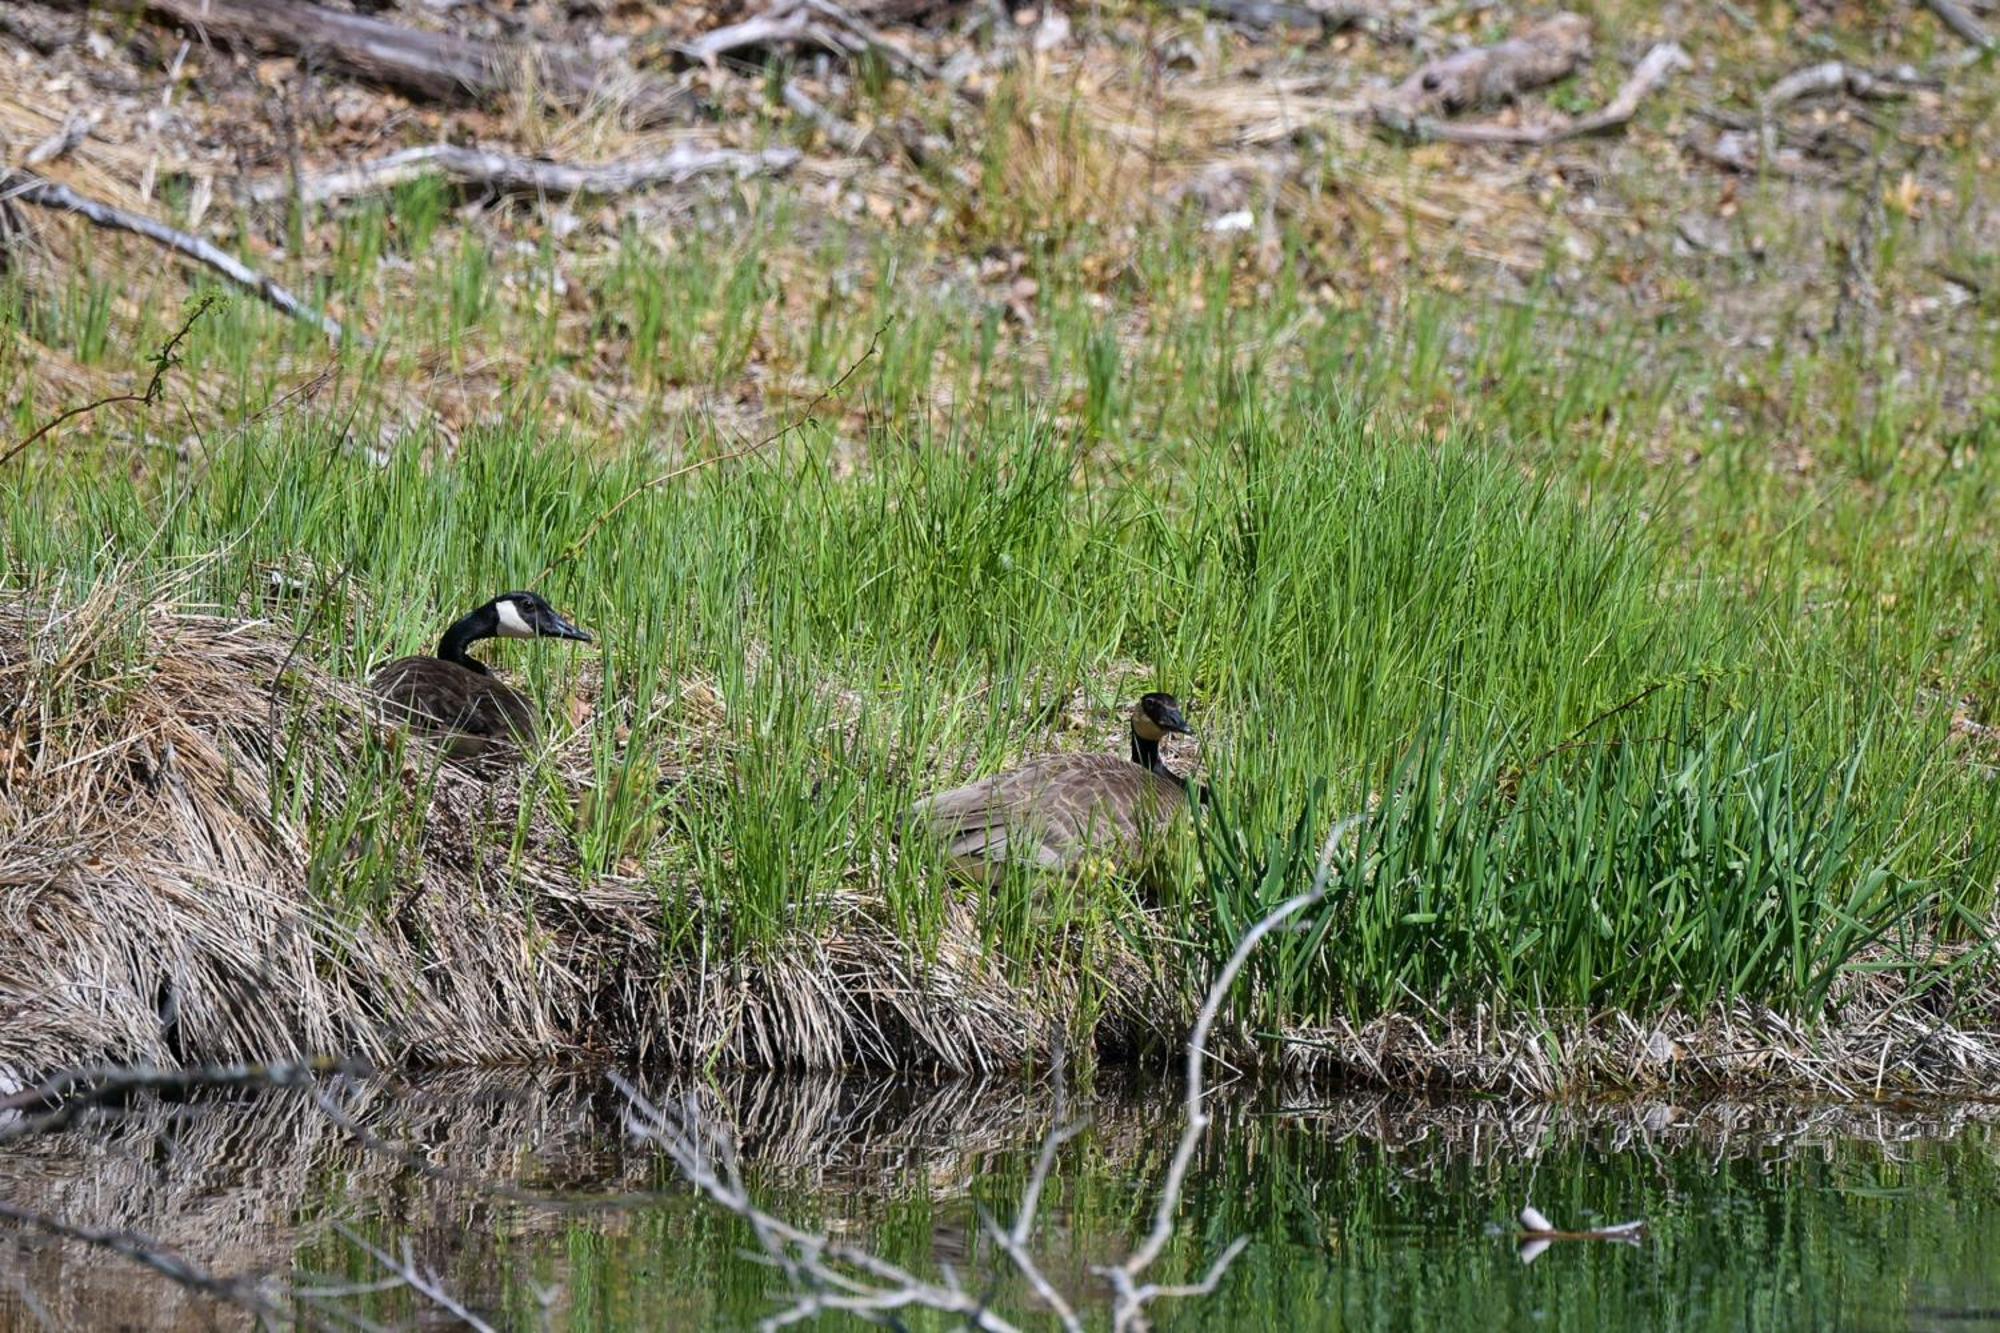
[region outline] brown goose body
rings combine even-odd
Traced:
[[[436,655],[407,656],[387,663],[372,674],[370,684],[389,720],[440,737],[447,752],[457,759],[476,760],[506,757],[536,743],[540,730],[533,707],[520,693],[494,677],[467,649],[478,640],[495,637],[552,637],[591,642],[590,636],[563,618],[535,593],[507,593],[493,599],[453,624],[445,633]]]
[[[456,758],[473,759],[495,756],[535,744],[540,732],[532,707],[519,692],[490,675],[433,656],[413,655],[391,661],[373,673],[370,684],[391,720],[443,737],[444,748]]]
[[[1096,753],[1054,756],[925,798],[912,807],[909,817],[938,839],[956,868],[973,879],[990,883],[1012,864],[1049,872],[1070,873],[1089,857],[1108,857],[1123,865],[1142,859],[1154,840],[1187,803],[1186,783],[1159,760],[1157,745],[1166,732],[1187,730],[1170,695],[1148,695],[1134,713],[1131,759]],[[1160,718],[1147,716],[1148,701],[1159,701]]]

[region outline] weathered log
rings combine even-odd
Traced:
[[[1589,19],[1565,11],[1533,25],[1516,36],[1489,47],[1469,49],[1429,62],[1410,75],[1381,105],[1391,114],[1407,118],[1451,114],[1511,102],[1527,92],[1570,77],[1589,55],[1591,30]]]
[[[495,42],[414,29],[382,19],[291,0],[107,0],[110,5],[180,25],[207,41],[250,52],[290,55],[430,101],[486,101],[531,83],[542,92],[574,104],[596,96],[618,96],[631,118],[644,125],[688,118],[696,103],[690,92],[654,78],[644,78],[571,49]],[[79,7],[88,0],[61,0]]]

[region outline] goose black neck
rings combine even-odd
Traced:
[[[464,617],[448,628],[440,642],[437,654],[439,658],[481,674],[488,674],[487,669],[478,661],[469,655],[468,650],[473,643],[493,636],[495,628],[490,614],[483,608]]]
[[[1135,728],[1131,734],[1131,758],[1133,762],[1164,778],[1185,786],[1185,780],[1166,765],[1161,757],[1158,741],[1145,739]]]

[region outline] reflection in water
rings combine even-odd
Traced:
[[[1576,1108],[1274,1094],[1231,1101],[1223,1092],[1161,1280],[1183,1279],[1239,1233],[1252,1243],[1216,1297],[1164,1313],[1171,1328],[2000,1328],[2000,1140],[1977,1109],[1637,1103]],[[687,1194],[651,1150],[619,1141],[619,1100],[595,1078],[452,1078],[338,1087],[339,1106],[395,1153],[367,1149],[297,1092],[152,1105],[0,1149],[0,1199],[85,1224],[141,1231],[223,1275],[267,1280],[273,1292],[308,1284],[369,1285],[383,1273],[340,1227],[393,1249],[401,1245],[498,1326],[632,1329],[747,1326],[772,1309],[783,1282],[744,1256],[752,1237]],[[1057,1107],[1048,1091],[1010,1082],[751,1077],[655,1086],[659,1095],[700,1095],[736,1131],[752,1189],[771,1210],[930,1273],[947,1264],[968,1284],[991,1281],[1000,1309],[1033,1309],[978,1229],[978,1207],[1009,1215]],[[1067,1148],[1045,1204],[1037,1247],[1056,1283],[1088,1291],[1087,1266],[1117,1256],[1139,1231],[1179,1123],[1172,1087],[1100,1087],[1087,1132]],[[208,1328],[248,1321],[103,1253],[0,1231],[0,1326],[106,1327]],[[1639,1244],[1559,1244],[1524,1266],[1516,1249],[1524,1203],[1575,1231],[1646,1218]],[[347,1305],[383,1322],[431,1315],[403,1290],[350,1298]],[[502,1196],[469,1180],[507,1181],[566,1207]],[[611,1208],[592,1201],[638,1193],[644,1202]]]

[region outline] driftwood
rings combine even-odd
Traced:
[[[642,78],[575,51],[537,45],[500,43],[414,29],[385,20],[293,0],[110,0],[111,7],[146,13],[187,28],[203,40],[243,50],[291,55],[431,101],[483,101],[504,95],[526,84],[573,105],[597,96],[617,96],[632,119],[645,125],[686,119],[696,106],[691,92],[657,80]],[[79,7],[83,0],[64,0]]]
[[[1565,11],[1533,25],[1518,35],[1492,46],[1461,51],[1424,64],[1388,95],[1381,108],[1388,115],[1411,119],[1422,116],[1447,115],[1513,101],[1526,92],[1568,78],[1589,55],[1591,28],[1588,19]]]
[[[13,201],[81,216],[97,227],[136,234],[205,265],[283,313],[316,327],[337,343],[348,336],[338,321],[306,303],[281,285],[203,239],[150,218],[78,194],[69,187],[24,171],[0,171],[0,195]]]
[[[268,202],[295,196],[305,202],[315,203],[376,193],[427,175],[442,175],[460,184],[487,186],[497,190],[561,196],[625,194],[682,182],[703,175],[730,175],[740,178],[786,172],[801,159],[796,149],[775,148],[752,152],[679,146],[667,154],[602,165],[576,165],[491,150],[440,144],[407,149],[344,169],[301,178],[296,184],[287,176],[254,182],[248,191],[253,201]]]

